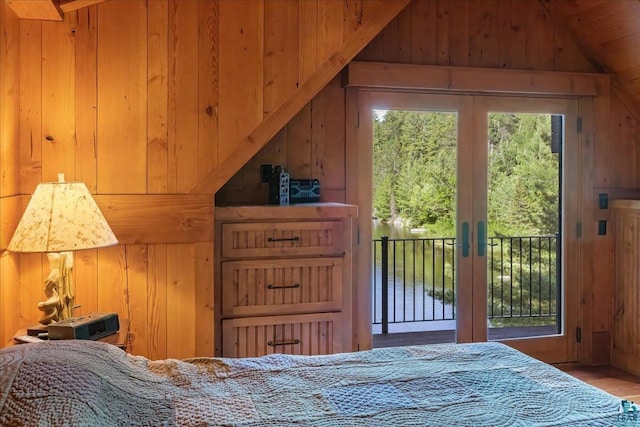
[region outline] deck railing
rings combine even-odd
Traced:
[[[374,240],[373,323],[382,325],[382,333],[387,333],[389,324],[451,320],[455,319],[455,299],[456,263],[455,238],[410,238],[394,239],[385,236]],[[497,322],[508,322],[510,326],[520,326],[546,324],[560,324],[557,309],[560,299],[559,276],[559,235],[540,236],[489,237],[487,250],[488,318]]]

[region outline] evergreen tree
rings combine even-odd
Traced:
[[[412,227],[425,227],[438,236],[455,236],[456,186],[456,144],[457,136],[456,117],[455,113],[404,111],[390,111],[374,122],[374,213],[380,220],[387,221],[399,216],[406,220]],[[489,202],[488,222],[493,233],[499,235],[524,235],[555,234],[558,229],[558,178],[559,157],[550,150],[550,116],[543,114],[522,114],[490,113],[489,118],[488,148],[489,152]]]

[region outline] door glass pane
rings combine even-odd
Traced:
[[[455,342],[455,286],[456,185],[457,113],[436,111],[375,110],[374,114],[373,217],[373,281],[372,285],[373,307],[373,344],[377,347],[446,342]]]
[[[561,332],[561,237],[561,181],[563,117],[549,114],[489,113],[488,162],[487,253],[488,336],[490,340],[535,336],[554,335]]]

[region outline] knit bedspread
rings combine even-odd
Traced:
[[[171,359],[156,361],[129,355],[116,347],[94,341],[55,341],[14,346],[0,351],[0,426],[319,426],[324,427],[381,426],[620,426],[620,400],[500,343],[448,344],[383,349],[326,356],[294,356],[277,354],[247,359],[201,358],[180,361]]]

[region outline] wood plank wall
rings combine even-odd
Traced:
[[[612,350],[611,365],[636,375],[640,375],[640,369],[637,362],[640,352],[640,347],[638,342],[639,326],[638,320],[639,316],[640,288],[640,279],[638,265],[640,246],[640,203],[636,200],[619,199],[612,202],[612,213],[616,237],[614,245],[616,253],[614,277],[615,277],[613,313]]]
[[[413,0],[411,4],[378,35],[355,59],[362,61],[395,62],[428,65],[442,65],[563,71],[594,72],[593,68],[566,32],[557,27],[538,3],[525,0],[490,0],[486,1],[460,0]],[[321,180],[322,198],[327,201],[343,202],[345,195],[344,152],[344,93],[338,77],[317,96],[259,153],[216,194],[216,204],[267,203],[267,185],[260,182],[260,164],[281,164],[287,166],[294,178],[317,178]]]
[[[28,198],[39,182],[55,180],[58,172],[65,173],[67,180],[84,181],[94,194],[120,241],[120,246],[76,253],[77,314],[98,311],[115,311],[130,321],[131,334],[130,351],[153,358],[204,356],[213,354],[213,195],[188,194],[200,180],[233,153],[235,143],[247,135],[339,49],[346,37],[361,28],[384,5],[384,0],[359,0],[344,2],[329,0],[178,1],[112,0],[64,14],[64,22],[17,20],[3,1],[1,10],[0,131],[2,173],[1,202],[2,236],[0,250],[5,248]],[[35,323],[40,316],[35,304],[43,299],[42,284],[49,268],[44,255],[3,254],[0,276],[0,344],[8,341],[17,329]]]
[[[82,312],[112,309],[131,319],[132,352],[154,358],[208,355],[213,351],[212,276],[213,238],[183,238],[192,214],[183,213],[181,206],[202,201],[186,194],[199,180],[232,153],[234,141],[247,135],[265,115],[294,92],[380,5],[381,0],[334,0],[162,1],[113,0],[65,14],[65,22],[18,21],[3,1],[0,10],[0,165],[0,249],[5,248],[25,199],[40,181],[53,180],[58,172],[64,172],[69,180],[81,180],[109,206],[120,206],[106,212],[108,218],[126,217],[136,210],[134,225],[144,229],[138,237],[128,233],[120,246],[76,254],[77,293]],[[356,59],[423,64],[572,71],[594,71],[568,34],[548,17],[539,3],[526,0],[415,0]],[[284,164],[297,178],[318,177],[322,183],[324,201],[345,201],[344,92],[337,77],[216,195],[216,204],[265,202],[267,187],[259,182],[259,164]],[[600,106],[609,112],[610,122],[598,124],[597,132],[610,138],[595,138],[590,156],[590,196],[604,190],[613,194],[638,185],[637,121],[613,95],[610,105]],[[0,342],[6,342],[17,328],[36,322],[39,314],[34,305],[42,298],[41,283],[49,268],[41,255],[4,255],[0,259]],[[594,301],[610,300],[610,264],[602,254],[610,250],[610,242],[593,234],[590,224],[587,235],[590,259],[604,260],[585,272],[590,284],[583,294],[590,341],[607,342],[612,323],[606,310],[590,313]],[[158,201],[151,196],[183,196],[163,213],[166,226],[178,217],[177,225],[153,234],[154,224],[140,217]],[[119,198],[136,194],[135,209]],[[591,222],[607,215],[592,208]]]
[[[20,67],[19,46],[20,31],[18,19],[5,2],[0,2],[0,61],[0,248],[6,247],[11,236],[9,230],[15,229],[16,219],[20,213],[19,178],[20,165],[18,144],[19,122],[18,116],[19,110],[19,71]],[[0,253],[0,338],[7,337],[9,333],[13,333],[20,320],[15,311],[21,297],[21,289],[17,286],[19,277],[17,257]],[[1,344],[7,340],[0,340]]]
[[[578,72],[596,72],[588,58],[584,56],[569,33],[550,18],[539,3],[526,0],[413,0],[411,4],[357,56],[355,60],[420,64]],[[609,344],[612,326],[612,264],[611,233],[606,236],[597,236],[597,220],[610,220],[610,213],[597,207],[597,194],[607,193],[610,197],[640,195],[637,191],[640,178],[638,122],[614,92],[607,99],[591,106],[590,118],[594,118],[594,127],[586,130],[586,148],[584,152],[584,196],[586,207],[583,228],[583,245],[584,249],[581,298],[581,325],[583,329],[583,343],[581,347],[581,361],[592,364],[603,364],[609,362]],[[260,164],[279,164],[287,166],[295,178],[319,178],[321,182],[321,198],[326,201],[345,202],[344,143],[345,95],[337,78],[317,96],[263,149],[216,194],[216,204],[266,203],[268,191],[267,185],[260,182]]]

